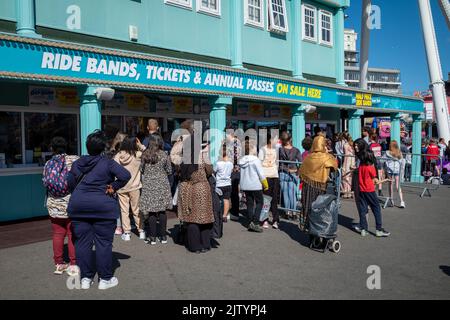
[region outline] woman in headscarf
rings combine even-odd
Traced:
[[[194,134],[184,140],[183,149],[183,161],[180,166],[180,180],[178,206],[178,215],[180,220],[187,224],[187,242],[188,248],[191,252],[202,253],[209,251],[211,248],[211,233],[215,219],[214,215],[211,190],[208,178],[213,172],[213,166],[208,162],[209,153],[207,148],[197,153],[194,142]],[[190,150],[188,150],[187,146],[190,146]]]
[[[302,215],[300,221],[300,228],[302,231],[306,231],[308,217],[311,210],[312,203],[316,200],[319,195],[325,194],[327,183],[331,170],[337,170],[338,166],[337,158],[327,152],[326,143],[326,139],[322,136],[318,135],[314,140],[311,152],[305,159],[300,169],[300,178],[303,183],[302,192]]]

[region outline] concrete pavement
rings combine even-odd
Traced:
[[[389,239],[378,239],[373,236],[363,238],[349,229],[356,214],[354,203],[344,201],[338,234],[343,247],[339,254],[313,252],[306,246],[308,238],[292,222],[283,222],[280,230],[269,229],[262,234],[249,233],[238,222],[231,222],[225,225],[225,236],[220,241],[220,246],[209,253],[197,255],[187,252],[184,247],[173,244],[171,238],[168,245],[150,246],[134,237],[127,244],[117,236],[114,243],[115,274],[119,279],[119,287],[101,292],[95,285],[89,291],[69,290],[66,286],[67,275],[55,276],[53,272],[51,240],[0,250],[0,299],[212,299],[425,299],[450,299],[450,188],[443,187],[430,198],[420,199],[416,190],[406,193],[407,209],[390,208],[383,211],[384,227],[393,233]],[[381,290],[369,290],[366,285],[368,277],[367,268],[372,265],[379,266],[381,271]],[[369,213],[370,229],[374,229],[373,215]],[[169,220],[170,230],[177,220]]]

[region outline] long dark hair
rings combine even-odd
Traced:
[[[120,151],[126,152],[127,153],[135,157],[138,150],[138,149],[135,137],[130,137],[128,136],[121,142],[120,147]]]
[[[193,173],[198,170],[199,167],[195,160],[196,160],[196,156],[198,157],[199,155],[195,153],[195,139],[193,133],[192,135],[186,138],[183,142],[183,153],[189,151],[184,148],[190,146],[190,155],[183,154],[183,162],[180,166],[180,180],[183,181],[189,181],[191,178]],[[190,156],[190,163],[185,163],[184,160],[188,159],[187,156]]]
[[[149,136],[149,144],[142,157],[142,159],[145,163],[156,164],[160,159],[160,153],[163,149],[164,143],[162,137],[158,134],[153,134]]]
[[[376,163],[376,159],[373,152],[371,151],[369,146],[366,141],[362,138],[361,138],[354,141],[354,145],[356,156],[362,165],[372,165]]]

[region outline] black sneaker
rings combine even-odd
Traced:
[[[163,237],[159,237],[161,238],[159,239],[162,244],[167,244],[168,243],[167,238],[167,236],[161,236]]]
[[[248,231],[254,232],[261,233],[263,232],[263,228],[262,228],[258,225],[252,222],[251,222],[248,228]]]
[[[156,245],[156,238],[154,237],[150,237],[146,239],[145,242],[146,244],[155,245]]]

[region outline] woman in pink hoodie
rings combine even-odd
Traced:
[[[125,187],[124,187],[117,192],[121,209],[122,224],[124,231],[121,238],[125,241],[130,241],[131,237],[131,227],[129,214],[130,208],[134,218],[134,220],[139,232],[139,237],[142,241],[146,239],[146,235],[143,226],[143,220],[139,210],[140,190],[142,187],[140,170],[142,153],[145,149],[145,145],[144,147],[137,138],[127,136],[120,145],[120,151],[115,155],[114,160],[120,164],[131,173],[131,178]]]

